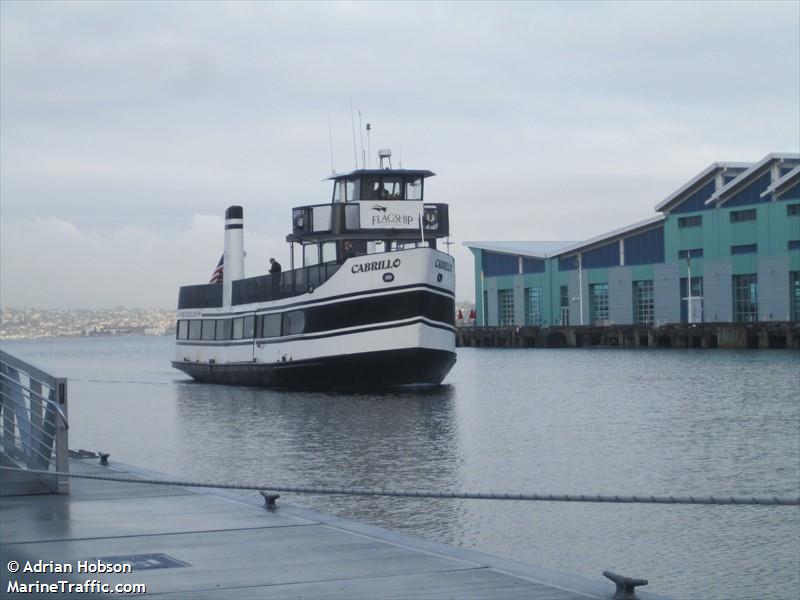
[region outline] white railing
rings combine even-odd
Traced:
[[[0,423],[2,427],[0,434],[0,451],[2,462],[30,469],[52,472],[52,475],[38,475],[36,480],[45,486],[50,492],[64,494],[69,493],[69,478],[55,473],[64,473],[69,471],[68,456],[67,379],[54,376],[5,352],[0,350]]]

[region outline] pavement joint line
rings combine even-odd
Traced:
[[[321,525],[317,523],[298,523],[296,524],[282,524],[267,526],[243,527],[224,529],[220,529],[189,531],[164,532],[133,534],[126,534],[114,536],[96,536],[72,538],[64,538],[7,542],[3,542],[1,546],[24,545],[44,543],[56,543],[101,540],[140,538],[179,535],[203,534],[245,531],[256,531],[283,528],[317,526]]]
[[[208,591],[245,589],[266,587],[287,586],[292,586],[332,582],[370,580],[386,579],[415,576],[420,575],[433,575],[443,573],[452,573],[483,570],[492,570],[487,567],[474,567],[470,568],[463,568],[423,571],[417,571],[410,573],[396,573],[385,575],[364,576],[345,578],[346,577],[303,581],[265,583],[248,585],[219,587],[165,592],[159,592],[152,594],[148,593],[148,596],[165,596],[177,594],[196,593]]]

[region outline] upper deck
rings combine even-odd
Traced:
[[[419,242],[426,241],[431,242],[449,235],[448,205],[440,203],[426,203],[424,196],[425,179],[435,175],[431,170],[389,169],[358,169],[349,173],[333,175],[327,179],[333,181],[332,197],[329,203],[294,207],[292,214],[292,233],[287,236],[288,242],[305,244],[339,239]]]

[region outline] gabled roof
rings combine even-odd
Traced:
[[[798,165],[779,179],[770,185],[760,196],[764,197],[774,192],[778,193],[795,184],[800,182],[800,165]]]
[[[575,243],[549,255],[552,256],[557,256],[565,254],[592,246],[596,246],[602,243],[631,234],[662,222],[666,219],[665,215],[660,214],[655,216],[606,233],[581,242]]]
[[[707,181],[712,176],[716,176],[719,172],[723,172],[733,170],[741,171],[749,168],[755,163],[747,162],[714,162],[704,170],[675,191],[672,194],[655,206],[655,210],[662,212],[670,208],[672,204],[676,204],[694,191]]]
[[[706,206],[717,202],[717,205],[722,205],[730,194],[732,190],[739,188],[744,184],[749,182],[758,175],[762,174],[765,168],[769,168],[774,160],[800,160],[800,154],[796,153],[770,153],[742,173],[736,178],[718,190],[706,201]]]
[[[462,243],[465,247],[483,250],[492,252],[537,258],[546,258],[562,248],[576,243],[569,241],[499,241],[477,242],[466,241]]]

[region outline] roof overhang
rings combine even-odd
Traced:
[[[329,180],[354,179],[361,177],[368,176],[405,176],[426,178],[437,174],[429,170],[399,169],[358,169],[347,173],[335,173],[324,180]]]
[[[576,242],[566,241],[498,241],[480,242],[466,241],[462,243],[466,248],[482,250],[495,253],[543,259],[553,255],[553,253],[564,247],[574,244]]]
[[[780,193],[795,184],[800,182],[800,165],[798,165],[779,179],[770,185],[761,195],[761,198],[773,193]]]
[[[723,205],[733,190],[752,180],[755,177],[763,173],[765,169],[770,167],[773,161],[794,160],[800,160],[800,154],[796,153],[770,153],[763,158],[726,185],[718,190],[706,201],[706,205],[716,204],[718,206]]]
[[[675,191],[653,208],[659,212],[667,210],[670,206],[694,191],[707,181],[711,177],[727,171],[735,170],[742,171],[752,167],[754,163],[748,162],[715,162],[710,165],[703,171]]]
[[[658,225],[666,220],[665,215],[661,214],[655,216],[603,234],[564,248],[550,255],[551,256],[558,256],[585,249],[602,245],[611,241],[622,238],[645,231]]]

